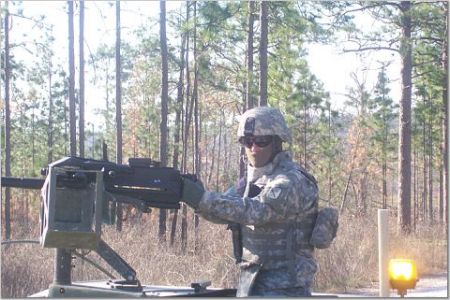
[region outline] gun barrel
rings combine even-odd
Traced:
[[[35,178],[27,178],[7,177],[1,177],[1,187],[10,187],[14,188],[31,189],[41,189],[44,184],[45,179]]]

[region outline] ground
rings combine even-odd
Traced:
[[[406,297],[434,298],[448,298],[449,294],[448,287],[448,273],[441,273],[443,274],[426,275],[419,279],[414,290],[408,290]],[[378,287],[372,287],[370,288],[366,288],[355,290],[351,290],[346,293],[336,294],[339,298],[354,297],[378,297],[379,293]],[[400,297],[395,290],[391,290],[390,297]]]

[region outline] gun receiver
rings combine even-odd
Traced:
[[[111,162],[73,157],[68,157],[51,164],[52,167],[70,167],[75,169],[71,175],[68,170],[68,175],[73,176],[75,182],[82,184],[85,180],[92,182],[92,178],[85,178],[76,179],[77,169],[89,171],[102,171],[105,191],[110,193],[114,196],[124,196],[122,197],[114,197],[115,201],[132,204],[144,212],[150,212],[150,207],[173,209],[178,209],[180,206],[179,202],[181,194],[182,180],[182,176],[178,170],[167,167],[160,167],[158,163],[146,158],[131,158],[128,165],[119,165]]]

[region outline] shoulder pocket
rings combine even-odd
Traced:
[[[319,210],[316,221],[310,240],[310,244],[315,247],[321,249],[328,248],[336,236],[337,231],[338,227],[338,213],[337,209],[331,207],[327,207]]]

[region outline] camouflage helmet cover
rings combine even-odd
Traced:
[[[290,143],[292,142],[290,131],[287,126],[284,117],[278,109],[269,107],[258,107],[247,110],[240,118],[238,130],[238,137],[249,135],[257,136],[274,135],[278,136],[284,141]]]

